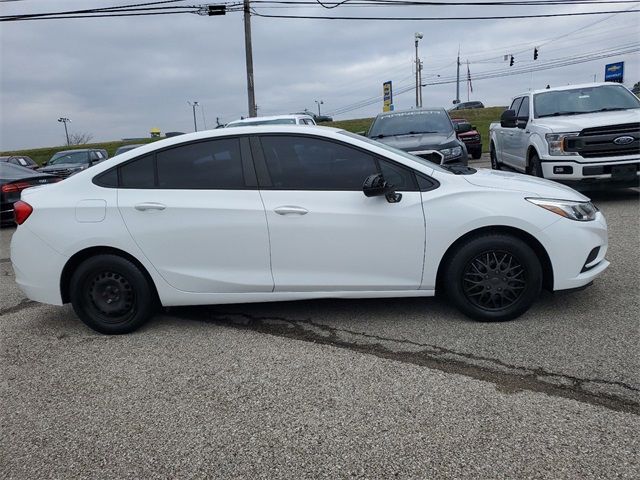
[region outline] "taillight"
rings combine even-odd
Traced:
[[[27,182],[16,182],[14,183],[6,184],[1,187],[2,192],[5,193],[19,192],[29,187],[33,186],[33,185]]]
[[[22,200],[18,200],[18,201],[14,203],[14,210],[15,222],[19,225],[23,224],[26,221],[33,211],[32,206]]]

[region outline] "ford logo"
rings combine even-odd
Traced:
[[[619,145],[627,145],[634,142],[635,138],[631,136],[622,136],[615,138],[613,141],[614,144]]]

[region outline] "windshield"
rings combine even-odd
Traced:
[[[381,138],[387,136],[427,133],[435,133],[448,134],[453,133],[453,128],[448,115],[444,110],[418,110],[414,111],[401,112],[383,115],[377,118],[372,126],[368,136],[371,138]]]
[[[71,163],[72,164],[79,164],[88,163],[88,151],[78,151],[76,152],[60,152],[54,155],[48,163],[48,165],[63,164]]]
[[[237,127],[257,125],[261,125],[284,124],[296,124],[296,119],[274,119],[272,120],[261,120],[244,122],[232,123],[227,125],[227,127]]]
[[[534,95],[534,106],[535,118],[591,113],[603,111],[640,108],[640,100],[622,86],[616,85],[604,85],[567,90],[543,92]]]
[[[416,162],[427,167],[440,172],[451,174],[451,172],[434,163],[420,157],[418,157],[399,149],[390,146],[361,135],[342,130],[339,133],[368,143],[403,157],[411,161]]]

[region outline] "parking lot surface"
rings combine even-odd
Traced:
[[[472,323],[440,299],[335,300],[167,309],[134,335],[110,337],[94,333],[77,320],[70,306],[55,307],[27,301],[15,285],[8,253],[12,229],[1,230],[0,258],[1,284],[0,308],[2,433],[0,463],[6,478],[391,478],[637,478],[640,470],[640,294],[640,224],[638,190],[593,194],[594,203],[604,212],[610,227],[609,270],[586,291],[543,296],[527,314],[512,322],[493,324]]]

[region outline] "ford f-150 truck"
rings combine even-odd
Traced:
[[[639,185],[640,170],[640,100],[624,86],[616,83],[594,83],[585,85],[579,85],[532,91],[515,97],[507,110],[503,112],[500,123],[491,123],[490,128],[490,151],[492,169],[500,169],[503,165],[528,174],[565,183],[579,189],[587,189],[599,187],[626,187]]]

